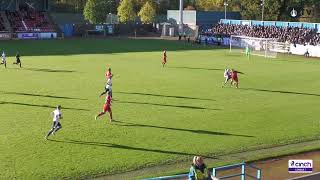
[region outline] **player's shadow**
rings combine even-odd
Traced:
[[[243,137],[252,138],[256,136],[245,135],[237,134],[225,133],[221,132],[211,131],[196,129],[185,129],[179,128],[165,127],[161,126],[147,125],[143,124],[131,123],[123,122],[118,120],[114,120],[115,123],[116,121],[115,125],[119,126],[132,127],[137,127],[150,128],[163,129],[176,131],[191,132],[189,133],[202,134],[212,135],[221,136],[234,136]]]
[[[24,96],[42,97],[51,98],[60,99],[81,100],[88,100],[86,99],[80,98],[68,97],[60,96],[46,95],[36,94],[26,93],[14,92],[10,92],[0,91],[0,93],[5,94],[19,95]]]
[[[182,67],[184,66],[179,67],[171,66],[166,67],[168,68],[181,69],[196,70],[201,70],[216,71],[223,71],[226,69],[216,68],[207,68],[193,67]]]
[[[105,147],[109,148],[124,149],[137,151],[148,152],[162,153],[163,154],[178,155],[193,156],[197,154],[195,154],[183,152],[173,151],[157,149],[143,148],[117,144],[111,143],[102,142],[86,141],[74,140],[70,139],[64,140],[53,140],[49,139],[49,141],[54,142],[64,143],[91,146]],[[200,155],[207,158],[210,158],[217,159],[217,158],[213,156],[210,156]],[[197,155],[199,155],[198,153]]]
[[[276,93],[291,94],[298,95],[313,96],[319,97],[320,95],[320,94],[308,93],[297,92],[289,91],[273,90],[262,89],[252,88],[239,88],[242,90],[257,91],[265,92]]]
[[[114,101],[117,103],[130,104],[148,105],[149,105],[165,107],[183,108],[191,109],[202,110],[221,110],[223,109],[213,108],[208,108],[195,106],[179,105],[162,104],[155,103],[139,102],[129,101],[113,100]]]
[[[14,102],[0,101],[0,105],[12,105],[27,106],[34,107],[49,108],[56,108],[56,106],[44,105],[33,104],[23,103]],[[71,108],[62,106],[62,109],[71,110],[85,111],[89,111],[88,109],[76,108]]]
[[[147,93],[131,92],[118,92],[116,93],[122,94],[137,95],[149,96],[160,97],[174,98],[181,99],[199,100],[215,101],[214,99],[202,98],[191,97],[185,96],[179,96],[167,95],[163,95],[155,94]]]
[[[34,71],[43,72],[51,72],[55,73],[53,72],[62,73],[71,73],[78,72],[73,70],[68,70],[54,69],[38,68],[21,68],[24,70]]]

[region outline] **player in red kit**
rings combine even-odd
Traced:
[[[232,68],[231,75],[232,80],[231,83],[232,85],[236,85],[236,88],[238,88],[239,82],[238,77],[238,73],[243,74],[244,74],[244,73],[237,71],[233,69]]]
[[[106,95],[106,99],[105,103],[103,107],[103,111],[101,112],[96,116],[95,115],[95,120],[97,120],[97,118],[103,115],[107,112],[109,112],[110,118],[110,124],[112,121],[112,117],[111,102],[111,97],[109,93],[109,91],[107,97]]]
[[[167,53],[165,49],[163,52],[163,60],[162,62],[163,68],[167,62]]]
[[[106,74],[105,75],[107,79],[111,79],[113,76],[112,71],[111,73],[111,68],[108,68],[108,70]]]

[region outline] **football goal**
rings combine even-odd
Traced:
[[[254,55],[261,56],[268,58],[276,58],[278,52],[284,53],[289,52],[290,44],[286,43],[277,42],[276,39],[264,38],[259,38],[243,36],[231,36],[230,39],[230,52],[238,52],[245,53],[246,51],[250,51],[250,55]]]

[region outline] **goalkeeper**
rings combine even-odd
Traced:
[[[247,44],[245,52],[246,56],[250,57],[250,49],[248,45]]]

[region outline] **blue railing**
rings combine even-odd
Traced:
[[[236,164],[219,167],[213,168],[212,175],[218,178],[219,180],[232,178],[235,177],[241,177],[241,180],[245,180],[247,176],[248,177],[249,177],[256,180],[261,180],[261,169],[258,168],[251,165],[247,165],[247,164],[243,162],[243,163]],[[232,174],[228,175],[220,176],[218,175],[218,171],[222,171],[234,169],[239,167],[241,168],[239,173]],[[256,170],[256,175],[253,175],[246,172],[247,168],[251,168]]]
[[[245,180],[247,176],[248,177],[257,180],[261,180],[261,169],[249,164],[247,164],[243,162],[244,163],[241,163],[230,165],[218,167],[213,168],[212,171],[212,175],[218,178],[219,180],[228,179],[235,177],[239,177],[242,179],[240,180]],[[188,178],[188,174],[182,174],[178,175],[170,176],[165,176],[153,178],[143,179],[144,180],[170,180],[175,179]],[[240,167],[241,168],[239,173],[236,173],[228,175],[220,176],[218,175],[218,171],[223,171],[235,169]],[[256,175],[253,175],[246,172],[246,170],[249,168],[256,170]]]

